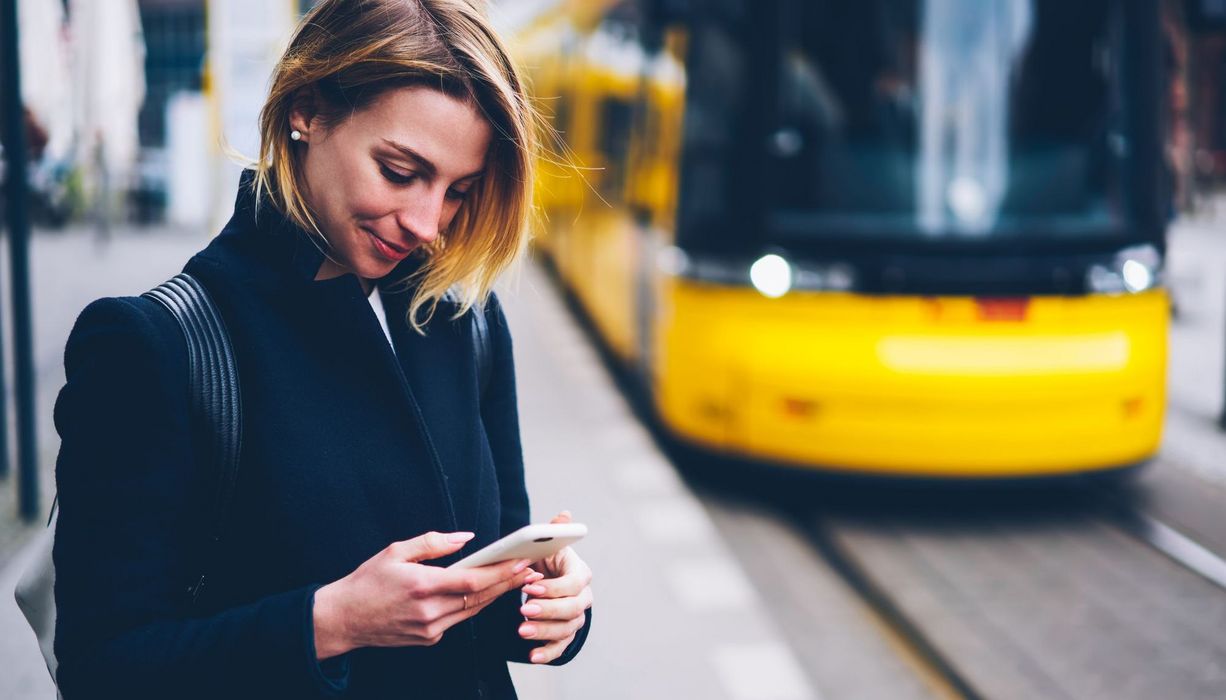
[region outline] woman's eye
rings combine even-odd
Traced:
[[[413,181],[417,174],[411,172],[406,174],[398,172],[380,163],[380,169],[384,177],[389,181],[395,184],[407,184]]]
[[[467,191],[461,191],[453,189],[448,189],[447,194],[448,198],[456,201],[460,201],[464,200],[468,193]]]

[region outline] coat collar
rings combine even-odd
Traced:
[[[256,285],[286,290],[308,286],[322,291],[330,289],[360,289],[356,275],[351,273],[327,280],[314,280],[326,257],[321,247],[326,244],[313,237],[283,214],[266,194],[257,202],[254,184],[255,171],[244,170],[240,178],[233,215],[222,231],[198,257],[221,263]],[[393,271],[376,282],[386,296],[392,293],[387,287],[410,277],[422,264],[422,256],[411,255],[395,267]]]

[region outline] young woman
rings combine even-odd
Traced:
[[[145,298],[109,298],[91,304],[76,323],[65,353],[67,381],[55,409],[62,445],[57,467],[60,509],[55,546],[58,680],[65,697],[514,698],[506,661],[563,664],[579,651],[590,623],[591,571],[570,548],[542,562],[515,561],[464,571],[446,570],[445,564],[528,523],[510,337],[491,284],[523,251],[532,180],[533,114],[516,71],[476,0],[325,0],[305,17],[276,69],[261,120],[261,159],[241,180],[234,216],[218,237],[185,265],[216,301],[232,340],[239,372],[243,418],[239,477],[220,556],[195,602],[185,591],[199,573],[218,469],[192,447],[186,343],[169,312]],[[489,381],[479,382],[469,313],[484,313],[490,330]]]

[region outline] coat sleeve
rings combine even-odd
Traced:
[[[515,372],[511,337],[506,319],[496,296],[492,294],[485,310],[491,338],[492,362],[489,385],[481,403],[481,412],[494,460],[501,500],[500,536],[504,536],[529,523],[530,513],[526,488],[518,417]],[[497,642],[506,660],[529,663],[529,655],[540,643],[520,638],[518,628],[524,619],[519,612],[521,593],[516,589],[504,595],[482,614],[489,633]],[[591,625],[591,612],[589,608],[583,628],[577,632],[573,641],[552,665],[564,665],[578,654],[586,639]]]
[[[198,547],[207,528],[216,471],[195,462],[190,441],[186,345],[175,319],[149,299],[117,298],[94,302],[81,314],[70,336],[65,354],[66,383],[55,405],[55,423],[62,440],[56,470],[60,510],[54,547],[58,681],[64,697],[220,697],[224,696],[325,697],[343,692],[347,679],[344,661],[326,664],[335,673],[327,675],[315,658],[313,624],[314,585],[283,592],[207,615],[193,606],[185,590],[203,570]]]

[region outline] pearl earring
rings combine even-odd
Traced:
[[[295,129],[291,131],[290,137],[293,141],[297,141],[301,140],[302,136],[301,132]]]

